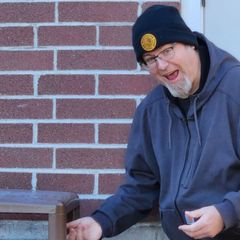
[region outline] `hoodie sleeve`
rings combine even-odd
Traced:
[[[231,204],[232,211],[231,209],[232,214],[230,215],[228,214],[229,217],[226,218],[228,223],[232,223],[230,224],[236,226],[239,228],[240,228],[240,190],[239,188],[237,192],[231,192],[227,193],[224,197],[224,202],[225,202],[229,201]],[[238,122],[238,139],[237,146],[240,146],[240,119]],[[238,168],[239,174],[240,176],[240,171],[239,167],[240,163],[239,162]],[[240,185],[240,178],[239,176],[238,184],[239,187]],[[240,149],[239,147],[238,151],[239,157],[240,155]],[[239,161],[240,161],[240,159],[238,159]],[[230,209],[229,206],[228,209]],[[230,217],[231,215],[231,219]]]
[[[233,210],[235,214],[231,216],[235,217],[231,219],[231,221],[235,220],[235,225],[240,228],[240,191],[238,192],[230,192],[225,195],[225,200],[226,200],[230,201],[233,207]]]
[[[236,226],[237,222],[238,222],[237,215],[233,205],[229,200],[224,200],[223,202],[215,205],[215,206],[219,212],[222,217],[222,218],[224,222],[224,228],[225,230],[230,228]]]
[[[159,190],[159,178],[158,169],[153,150],[148,125],[147,113],[137,110],[133,122],[129,139],[126,157],[126,174],[125,183],[121,185],[115,194],[106,200],[96,212],[91,216],[97,221],[98,221],[102,228],[104,237],[110,237],[120,233],[147,216],[151,209],[158,204]]]

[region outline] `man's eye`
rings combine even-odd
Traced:
[[[171,54],[172,48],[173,47],[170,47],[168,48],[161,52],[163,53],[160,53],[164,56],[167,56],[170,52]]]
[[[147,59],[146,62],[150,64],[154,62],[155,62],[155,58],[149,58],[151,59]]]

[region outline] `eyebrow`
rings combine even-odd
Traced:
[[[147,54],[142,56],[145,57],[156,57],[156,55],[151,55],[153,54],[145,53]],[[161,52],[161,51],[160,50],[160,52]]]
[[[158,49],[161,49],[157,55],[154,55],[147,53],[144,54],[143,57],[150,57],[151,58],[152,57],[153,58],[157,56],[158,54],[167,49],[171,47],[172,45],[169,44],[171,43],[167,44],[168,45],[170,45],[164,48],[164,46],[163,46]]]

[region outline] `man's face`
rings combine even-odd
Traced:
[[[173,44],[167,44],[151,52],[144,54],[143,58],[146,63],[151,63],[148,66],[149,73],[153,76],[162,84],[167,87],[171,94],[175,97],[184,98],[188,97],[196,92],[199,87],[200,77],[201,72],[200,59],[198,53],[193,46],[186,45],[179,43],[175,43]]]

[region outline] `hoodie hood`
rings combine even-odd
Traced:
[[[239,66],[239,61],[234,57],[225,51],[217,47],[211,41],[207,40],[205,36],[199,33],[195,32],[196,37],[200,39],[201,39],[206,43],[210,58],[210,63],[209,72],[204,86],[201,91],[197,94],[190,97],[191,98],[197,98],[196,112],[197,111],[205,104],[205,103],[214,92],[217,87],[220,83],[224,76],[233,68],[237,66]],[[194,113],[194,109],[190,107],[189,111],[188,116],[189,117],[193,116]]]

